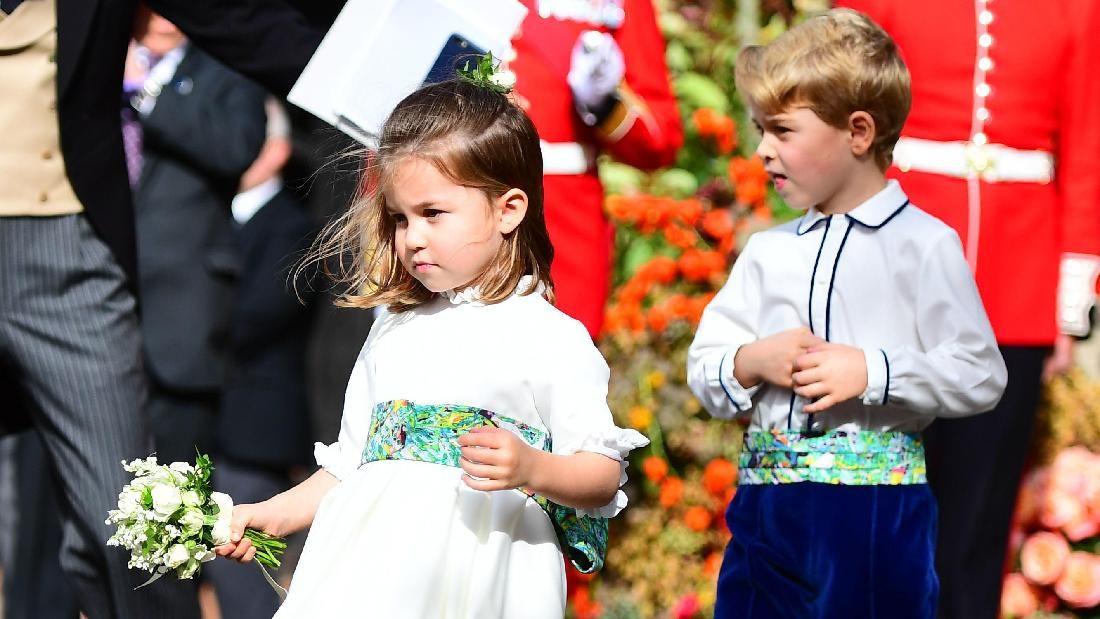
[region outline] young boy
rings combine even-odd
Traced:
[[[716,417],[752,416],[740,459],[739,490],[726,515],[732,536],[719,576],[716,618],[932,618],[939,586],[934,569],[935,503],[925,481],[924,451],[918,433],[936,418],[972,415],[993,408],[1003,393],[1007,374],[956,233],[911,203],[898,185],[883,176],[910,106],[910,78],[893,41],[867,17],[849,10],[834,10],[796,27],[767,46],[746,48],[737,61],[736,80],[763,138],[757,150],[778,191],[790,206],[808,211],[800,219],[753,236],[737,260],[728,281],[705,312],[688,357],[688,384]]]

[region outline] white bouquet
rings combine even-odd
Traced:
[[[233,502],[227,494],[212,491],[210,481],[213,468],[209,457],[199,453],[194,466],[184,462],[174,462],[168,465],[158,464],[155,456],[122,463],[123,468],[136,477],[119,492],[118,509],[109,510],[106,524],[117,524],[117,531],[107,541],[107,546],[118,546],[131,551],[128,567],[149,571],[153,575],[143,586],[151,583],[172,569],[180,579],[192,579],[199,571],[202,563],[216,558],[213,548],[229,542]],[[256,561],[263,567],[277,568],[286,545],[283,539],[248,528],[244,534],[256,548]]]

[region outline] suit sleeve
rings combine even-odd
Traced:
[[[323,33],[310,26],[303,15],[281,0],[148,0],[149,7],[175,24],[198,46],[234,69],[257,81],[273,93],[285,97],[319,44]]]
[[[141,120],[146,147],[156,149],[226,182],[235,183],[256,158],[265,140],[266,118],[264,108],[265,92],[256,84],[238,75],[208,65],[195,73],[190,93],[182,94],[175,88],[166,88],[150,114]]]
[[[617,91],[618,103],[597,128],[597,135],[607,151],[617,159],[631,165],[645,169],[652,169],[672,164],[684,140],[678,106],[670,86],[668,70],[665,61],[665,43],[658,27],[652,0],[626,0],[624,23],[613,35],[622,51],[626,67],[624,79]]]

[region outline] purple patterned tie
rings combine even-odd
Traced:
[[[135,94],[136,90],[124,89],[121,113],[122,123],[122,134],[129,180],[131,188],[136,187],[141,174],[143,158],[142,127],[136,111],[130,104],[131,97]]]

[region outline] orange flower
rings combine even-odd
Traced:
[[[644,278],[636,276],[628,281],[620,290],[619,295],[620,302],[625,305],[638,305],[648,295],[651,284]]]
[[[720,240],[732,235],[734,231],[733,219],[732,214],[728,209],[712,209],[703,216],[701,225],[703,232],[713,239]]]
[[[666,299],[664,305],[669,314],[674,318],[685,319],[689,318],[691,311],[691,304],[688,298],[682,294],[674,294]]]
[[[1046,531],[1041,531],[1034,534],[1025,541],[1020,551],[1021,570],[1024,576],[1033,583],[1041,585],[1047,585],[1053,583],[1061,576],[1070,552],[1068,544],[1062,535]]]
[[[1005,577],[1002,590],[1001,605],[1001,615],[1022,618],[1037,612],[1039,608],[1039,601],[1034,587],[1028,583],[1025,577],[1018,573],[1011,573]]]
[[[643,266],[639,271],[639,275],[644,271],[647,277],[655,282],[668,285],[674,281],[677,273],[677,264],[675,259],[667,256],[656,256]]]
[[[1089,608],[1100,604],[1100,557],[1084,551],[1075,551],[1069,555],[1065,562],[1065,569],[1054,585],[1055,593],[1070,606],[1077,608]]]
[[[642,406],[635,406],[629,411],[628,416],[631,426],[640,430],[645,430],[652,423],[653,417],[653,413],[649,408]]]
[[[710,512],[705,508],[698,506],[693,506],[686,511],[683,518],[687,527],[696,532],[702,532],[709,528],[712,517]]]
[[[679,201],[676,212],[676,219],[688,226],[694,226],[702,215],[703,211],[703,207],[699,200],[692,198]]]
[[[598,619],[602,614],[602,605],[592,599],[589,589],[585,586],[575,590],[573,594],[570,596],[573,610],[573,616],[577,619]]]
[[[668,325],[670,318],[666,310],[659,306],[655,306],[649,309],[647,316],[647,322],[650,329],[655,333],[659,334],[664,332]]]
[[[687,281],[699,282],[706,281],[709,275],[701,250],[688,250],[683,253],[678,263],[679,269]]]
[[[692,115],[692,120],[697,132],[702,136],[708,136],[714,133],[720,114],[711,108],[699,108]]]
[[[737,467],[731,462],[723,458],[713,458],[705,467],[702,479],[702,483],[705,489],[714,496],[723,496],[728,489],[732,487],[737,477]]]
[[[683,481],[676,477],[668,477],[661,483],[659,493],[659,502],[661,506],[667,509],[673,507],[681,501],[683,493]]]
[[[723,558],[722,553],[718,552],[711,552],[704,561],[703,573],[711,577],[716,576],[720,568]]]
[[[664,227],[663,232],[666,240],[672,245],[681,249],[690,249],[696,245],[697,236],[692,229],[686,229],[674,224],[669,224]]]
[[[724,154],[732,152],[737,143],[736,124],[732,118],[709,108],[702,108],[693,112],[693,122],[700,137],[712,141],[720,152]]]
[[[647,479],[655,484],[659,484],[666,478],[669,469],[667,461],[660,457],[656,456],[649,456],[644,460],[642,465],[643,471]]]
[[[763,181],[747,179],[737,183],[735,192],[738,202],[750,206],[758,204],[766,198],[766,185]]]

